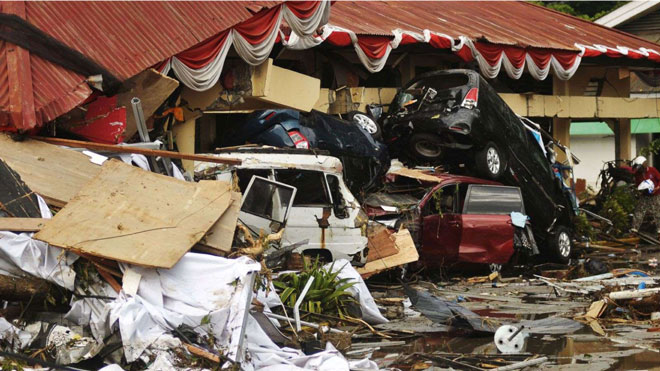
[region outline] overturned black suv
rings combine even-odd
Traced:
[[[369,107],[373,116],[381,126],[383,135],[392,155],[411,165],[442,165],[451,172],[475,175],[521,188],[528,213],[531,218],[535,234],[549,255],[560,261],[568,261],[571,251],[570,227],[572,218],[578,210],[574,189],[572,170],[572,156],[568,150],[569,164],[561,164],[555,160],[553,147],[560,147],[549,141],[545,146],[540,127],[532,122],[516,115],[485,80],[477,72],[469,70],[449,70],[424,74],[411,81],[400,90],[389,107],[387,114],[379,115],[378,107]]]

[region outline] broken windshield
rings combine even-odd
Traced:
[[[402,110],[408,110],[412,107],[419,109],[425,99],[429,103],[433,104],[444,103],[448,108],[454,105],[465,95],[469,81],[469,77],[464,74],[438,74],[419,79],[400,91],[395,98],[390,109],[391,112],[398,112]],[[428,93],[434,91],[433,95]]]

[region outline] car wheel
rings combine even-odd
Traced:
[[[381,129],[377,122],[370,116],[364,113],[357,111],[352,111],[347,114],[347,120],[348,120],[358,125],[364,129],[373,137],[378,140],[382,139]]]
[[[490,141],[483,149],[476,154],[476,158],[475,160],[477,169],[480,175],[489,179],[498,180],[506,169],[507,162],[504,155],[497,145]]]
[[[440,160],[444,152],[442,145],[444,145],[440,137],[434,134],[428,133],[415,133],[411,135],[408,143],[408,147],[410,152],[416,160],[423,162],[429,162],[434,163]]]
[[[555,231],[553,235],[550,236],[549,247],[549,252],[552,258],[559,263],[566,264],[569,262],[572,251],[572,243],[569,229],[563,226],[558,226]]]

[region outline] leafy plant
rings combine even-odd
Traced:
[[[574,229],[578,236],[583,236],[588,237],[590,240],[595,238],[595,232],[593,227],[589,221],[584,213],[581,213],[573,219]]]
[[[640,149],[640,155],[647,157],[648,157],[653,154],[658,154],[660,151],[660,139],[656,139],[649,143],[649,145]]]
[[[621,186],[614,189],[614,190],[604,203],[600,213],[602,216],[611,220],[613,224],[613,234],[618,237],[626,233],[630,227],[629,214],[633,213],[637,204],[637,199],[634,188],[629,186]]]
[[[343,319],[347,312],[347,307],[350,303],[355,301],[351,293],[346,291],[351,287],[357,283],[348,278],[339,279],[338,276],[341,269],[334,271],[334,263],[328,268],[324,268],[322,263],[317,259],[309,263],[303,258],[303,269],[299,272],[281,274],[273,283],[278,290],[282,302],[289,307],[293,307],[311,276],[315,278],[303,301],[300,308],[303,310],[314,313],[320,313],[338,316]]]

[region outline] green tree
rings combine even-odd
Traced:
[[[605,15],[626,3],[626,1],[531,1],[533,3],[561,12],[587,20],[593,21]]]

